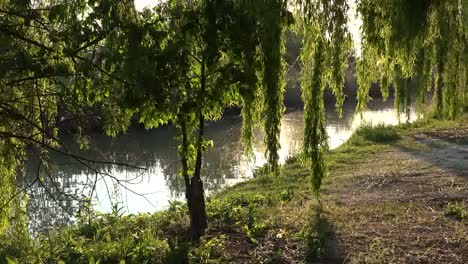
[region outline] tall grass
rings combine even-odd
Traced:
[[[395,126],[387,125],[381,123],[376,125],[375,126],[369,123],[365,123],[355,131],[355,132],[348,141],[348,144],[362,145],[370,142],[381,143],[389,143],[399,140],[400,136],[396,127]]]

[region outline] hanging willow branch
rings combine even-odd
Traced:
[[[260,45],[262,57],[263,71],[262,76],[264,107],[264,122],[265,140],[267,161],[271,170],[277,175],[279,158],[278,151],[280,148],[280,140],[279,140],[281,125],[281,120],[284,110],[283,100],[285,87],[283,77],[282,52],[282,17],[284,13],[286,1],[281,0],[262,0],[263,5],[260,25],[261,34],[260,35]]]
[[[358,66],[359,99],[358,110],[365,110],[369,87],[374,82],[380,81],[381,88],[384,97],[388,96],[388,87],[391,83],[395,91],[395,107],[399,113],[403,112],[408,114],[410,106],[416,101],[418,111],[425,109],[427,92],[433,90],[432,110],[435,117],[453,119],[460,115],[462,108],[466,106],[467,88],[467,58],[467,14],[468,4],[463,0],[449,0],[445,1],[429,0],[396,0],[392,1],[384,0],[361,0],[358,8],[363,20],[362,35],[362,53]],[[414,85],[411,80],[416,80]]]
[[[296,3],[299,8],[297,26],[303,37],[303,48],[301,56],[302,67],[301,78],[302,97],[304,102],[304,132],[303,155],[304,161],[310,164],[310,173],[314,192],[318,195],[323,179],[326,174],[326,166],[323,154],[328,150],[327,136],[325,128],[325,113],[323,93],[326,88],[331,89],[337,100],[336,105],[337,112],[341,115],[343,102],[345,98],[343,90],[348,59],[351,49],[351,39],[347,27],[347,16],[348,6],[345,0],[328,1],[324,0],[300,0]]]
[[[237,57],[241,63],[243,71],[243,77],[244,83],[239,89],[239,94],[241,98],[243,126],[242,124],[241,138],[245,152],[249,157],[253,157],[252,143],[254,138],[253,129],[258,121],[261,110],[258,106],[261,98],[259,88],[257,74],[257,66],[259,62],[257,47],[259,45],[257,25],[258,19],[255,3],[245,0],[235,1],[235,10],[240,10],[239,14],[239,24],[230,29],[235,35],[234,39],[238,40],[239,49],[238,54],[235,54],[231,57]]]

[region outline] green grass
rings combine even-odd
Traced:
[[[98,214],[94,212],[80,217],[78,225],[54,232],[50,237],[44,235],[32,240],[23,235],[6,234],[9,237],[0,237],[0,263],[4,263],[7,255],[21,263],[98,263],[155,263],[222,263],[238,251],[239,244],[245,243],[250,247],[265,247],[274,239],[278,244],[295,242],[297,250],[306,250],[306,259],[313,261],[326,253],[328,242],[334,235],[335,227],[345,228],[361,224],[356,219],[363,221],[370,221],[374,215],[386,215],[396,223],[401,220],[397,215],[404,215],[409,210],[398,205],[356,207],[356,211],[351,211],[338,205],[336,201],[349,184],[355,172],[363,169],[363,164],[373,164],[369,160],[376,155],[385,155],[404,146],[415,151],[420,150],[419,146],[406,136],[423,131],[456,127],[468,119],[466,115],[464,119],[456,121],[423,120],[410,124],[405,124],[395,127],[380,125],[374,127],[366,125],[358,129],[348,142],[327,154],[326,159],[330,173],[324,182],[322,199],[327,208],[317,202],[310,188],[311,184],[307,167],[302,165],[299,157],[289,157],[282,167],[280,176],[276,177],[267,173],[265,169],[257,170],[253,179],[222,190],[207,199],[207,212],[210,228],[198,246],[190,243],[187,238],[188,219],[186,204],[174,202],[168,210],[150,215],[146,214],[126,216],[115,214]],[[446,216],[452,216],[458,219],[466,219],[468,210],[460,204],[449,204],[444,208]],[[281,262],[277,257],[282,254],[279,250],[272,252],[259,249],[260,260],[268,259]],[[369,247],[380,255],[382,243],[376,242]]]
[[[460,203],[449,203],[444,207],[446,216],[450,216],[455,218],[459,220],[463,220],[468,219],[468,208],[466,208]]]

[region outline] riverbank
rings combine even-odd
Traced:
[[[255,237],[255,244],[235,232],[227,235],[228,250],[227,259],[241,263],[257,263],[262,260],[268,260],[272,263],[294,263],[298,262],[327,263],[464,263],[468,257],[468,118],[466,115],[458,122],[422,121],[393,128],[388,127],[362,128],[343,146],[332,152],[328,157],[330,174],[325,181],[320,205],[310,194],[307,173],[296,160],[290,160],[283,168],[283,175],[277,179],[261,176],[252,181],[240,184],[218,195],[217,199],[236,201],[236,197],[263,197],[267,200],[253,207],[259,212],[251,218],[257,221],[253,226],[269,226]],[[219,230],[212,233],[223,233]]]
[[[28,239],[21,229],[9,239],[0,240],[1,257],[7,253],[18,258],[18,263],[26,263],[30,260],[41,259],[46,262],[85,263],[119,263],[122,259],[127,263],[183,263],[189,260],[195,263],[344,263],[461,263],[468,258],[468,134],[468,115],[455,122],[428,120],[395,127],[360,128],[348,142],[328,155],[329,174],[324,183],[320,204],[311,193],[307,170],[303,168],[298,160],[293,158],[287,160],[280,177],[275,178],[258,171],[255,179],[238,184],[210,197],[207,206],[210,227],[197,249],[187,242],[186,235],[188,224],[185,204],[174,202],[167,211],[150,215],[122,216],[117,208],[113,214],[103,215],[83,209],[79,226],[42,236],[34,240]]]

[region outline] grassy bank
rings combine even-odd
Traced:
[[[207,206],[210,227],[206,235],[197,247],[189,243],[186,234],[188,222],[186,205],[176,202],[166,211],[150,215],[120,216],[118,211],[107,216],[91,212],[79,217],[79,225],[30,240],[19,228],[6,239],[0,239],[1,258],[8,254],[19,263],[35,262],[42,263],[197,263],[344,263],[464,263],[468,257],[468,115],[459,120],[451,122],[428,120],[396,127],[364,127],[357,131],[346,144],[327,155],[329,174],[325,180],[320,202],[312,194],[308,173],[296,158],[290,158],[282,168],[281,176],[276,178],[259,171],[254,179],[238,184],[210,197]]]

